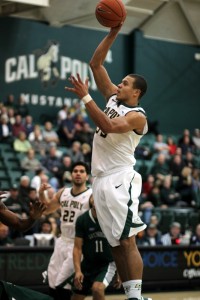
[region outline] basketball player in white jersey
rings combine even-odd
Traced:
[[[69,78],[69,80],[74,87],[66,87],[66,90],[73,92],[83,101],[92,119],[97,126],[97,129],[94,137],[92,159],[93,193],[97,215],[100,225],[108,241],[112,247],[112,253],[117,266],[118,272],[121,278],[126,295],[129,300],[138,299],[144,299],[141,294],[143,263],[135,241],[135,235],[147,227],[141,220],[138,215],[138,200],[141,190],[141,176],[134,169],[135,162],[134,152],[141,138],[148,130],[146,115],[144,111],[139,105],[139,101],[145,93],[147,89],[147,84],[145,80],[142,76],[131,74],[122,79],[122,82],[116,86],[112,83],[106,70],[103,65],[107,54],[118,34],[121,27],[110,28],[110,31],[97,47],[91,60],[90,64],[97,86],[99,90],[107,100],[107,105],[104,112],[99,108],[88,93],[88,79],[83,82],[78,74]]]
[[[52,200],[46,199],[46,194],[43,192],[50,187],[48,184],[41,185],[39,192],[40,200],[44,202],[47,206],[45,214],[49,214],[61,208],[61,216],[60,220],[61,232],[61,236],[56,241],[55,247],[48,266],[47,272],[50,291],[55,300],[69,300],[71,296],[71,286],[67,283],[67,279],[71,276],[74,271],[73,260],[73,250],[75,235],[75,224],[78,217],[86,211],[89,210],[90,204],[90,200],[92,196],[92,190],[86,186],[89,170],[87,164],[83,162],[76,162],[72,167],[72,188],[65,187],[61,189],[54,195]]]

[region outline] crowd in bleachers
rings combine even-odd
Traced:
[[[53,188],[48,190],[49,198],[60,188],[71,183],[71,164],[79,160],[87,162],[90,167],[92,148],[92,142],[94,130],[90,125],[86,113],[78,102],[72,107],[63,106],[58,112],[56,122],[53,123],[49,118],[42,124],[35,123],[28,106],[22,96],[16,101],[13,95],[9,95],[7,99],[0,104],[0,173],[1,189],[9,190],[9,196],[5,202],[6,206],[23,217],[29,214],[28,204],[38,198],[38,190],[41,183],[48,182]],[[192,132],[185,128],[179,135],[162,135],[157,128],[155,132],[151,127],[149,133],[143,138],[135,153],[137,162],[135,168],[142,175],[143,183],[139,209],[141,217],[147,225],[147,229],[138,238],[138,243],[144,245],[165,244],[170,242],[169,237],[173,237],[170,244],[189,243],[200,243],[199,227],[200,217],[200,130],[196,129]],[[42,232],[44,222],[49,233],[53,232],[55,236],[59,234],[59,211],[57,213],[47,217],[43,217],[26,235]],[[6,229],[1,223],[0,230],[0,245],[12,244],[16,240],[25,236],[18,232]],[[196,235],[197,230],[197,239],[191,237]],[[163,237],[168,234],[168,238]],[[89,185],[92,179],[90,178]]]

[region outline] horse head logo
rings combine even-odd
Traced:
[[[48,87],[49,85],[54,86],[55,86],[59,79],[59,74],[60,76],[57,66],[57,64],[59,60],[59,44],[56,42],[51,42],[46,51],[38,57],[37,62],[37,68],[39,72],[40,78],[41,81],[44,87]]]

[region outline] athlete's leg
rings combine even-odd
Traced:
[[[112,248],[112,252],[117,268],[120,277],[122,281],[123,286],[128,299],[141,299],[141,290],[142,280],[143,266],[143,262],[135,241],[135,236],[133,236],[126,239],[120,241],[120,245]]]
[[[143,268],[143,262],[135,241],[135,236],[133,236],[126,239],[120,241],[120,245],[116,247],[112,247],[112,252],[117,268],[119,274],[122,281],[123,282],[130,280],[137,279],[135,280],[140,279],[142,278]]]
[[[92,292],[93,300],[105,300],[105,287],[104,283],[100,282],[94,282],[92,286]]]

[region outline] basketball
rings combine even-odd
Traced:
[[[125,20],[126,16],[126,12],[125,7],[122,1],[123,0],[101,0],[97,5],[96,7],[95,14],[98,21],[102,26],[108,27],[110,28],[119,26]]]

